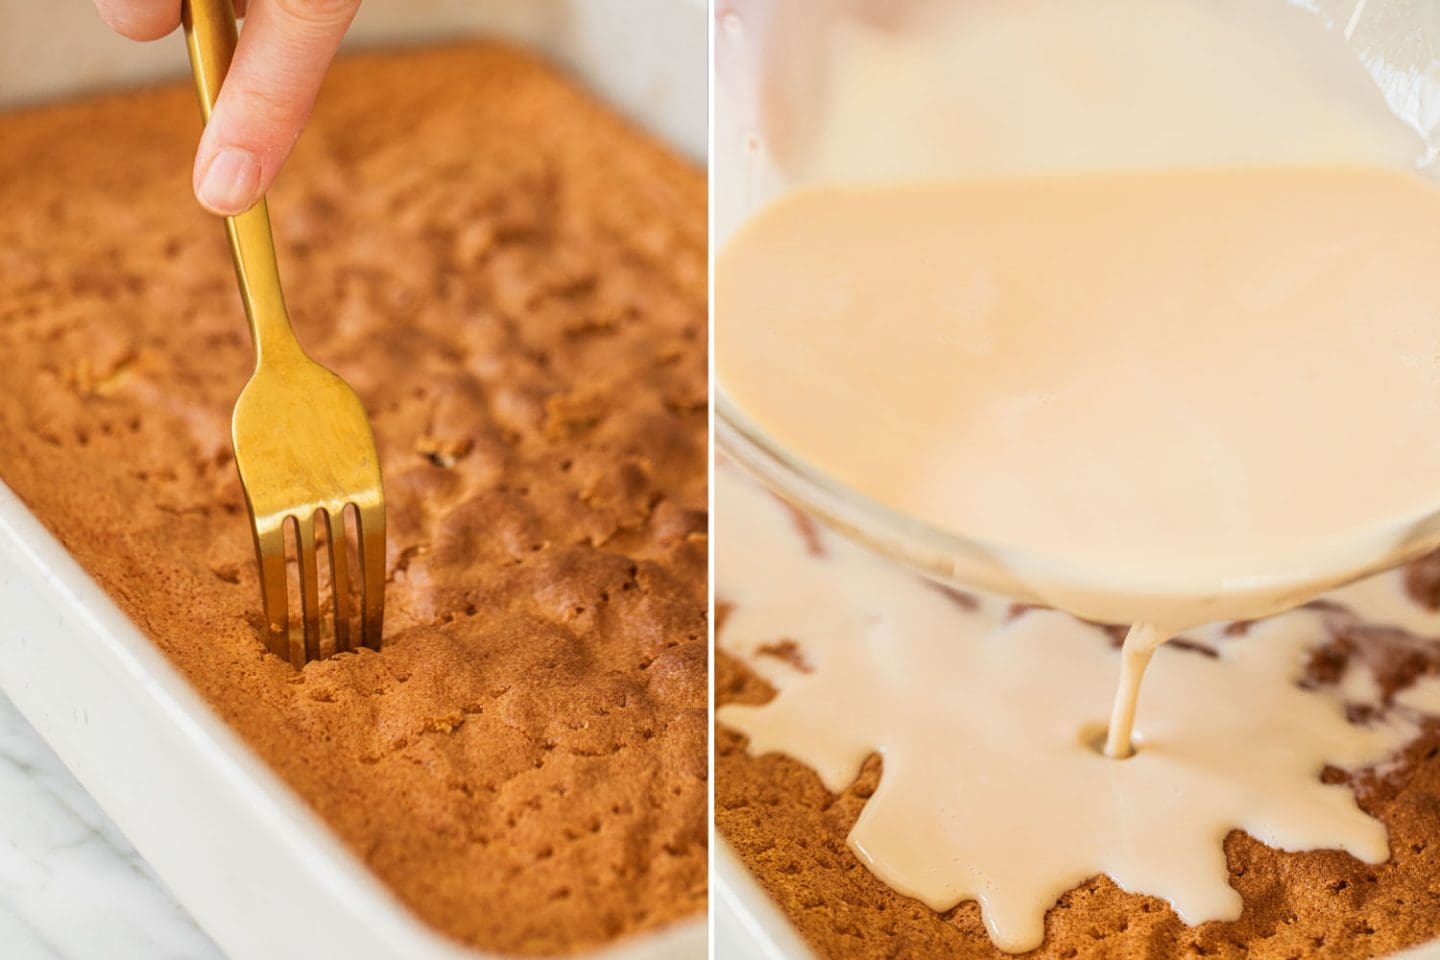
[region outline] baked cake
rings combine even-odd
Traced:
[[[1360,805],[1389,828],[1390,861],[1372,866],[1338,850],[1281,853],[1236,830],[1224,840],[1230,884],[1242,895],[1245,907],[1238,921],[1186,926],[1163,899],[1124,892],[1108,878],[1098,875],[1065,894],[1046,914],[1044,943],[1026,957],[1166,958],[1188,956],[1239,958],[1376,957],[1440,936],[1440,721],[1433,717],[1395,760],[1353,775],[1328,767],[1322,780],[1352,785]],[[721,724],[717,726],[716,817],[718,829],[819,955],[828,958],[1006,958],[993,944],[974,900],[939,914],[883,884],[848,848],[847,837],[884,774],[879,754],[870,756],[857,780],[838,794],[830,792],[810,768],[778,753],[750,754],[744,737]],[[1423,676],[1440,673],[1440,637],[1419,636],[1396,627],[1370,624],[1348,607],[1324,599],[1314,604],[1323,634],[1306,662],[1302,685],[1320,687],[1340,683],[1352,658],[1367,666],[1385,703]],[[740,660],[722,653],[717,656],[716,703],[764,703],[776,692]],[[1440,554],[1407,568],[1406,593],[1421,608],[1440,611]],[[805,644],[778,635],[758,652],[809,670]],[[810,520],[794,514],[809,552],[828,550]],[[977,600],[956,594],[958,615],[980,616]],[[1096,640],[1119,644],[1125,630],[1095,626]],[[1216,655],[1204,646],[1184,643],[1175,657]],[[1347,718],[1366,723],[1369,708],[1354,704]],[[1010,619],[1037,615],[1019,604],[1010,608]],[[724,594],[717,598],[722,629],[728,608]],[[1232,636],[1252,629],[1241,622],[1224,628]]]
[[[281,267],[300,342],[357,389],[371,416],[383,462],[389,517],[386,646],[294,669],[263,651],[254,553],[227,432],[231,407],[254,362],[222,228],[190,195],[191,160],[201,125],[188,83],[25,110],[0,118],[0,475],[227,721],[414,911],[445,934],[474,946],[518,954],[569,953],[696,915],[707,903],[706,187],[703,172],[665,150],[535,58],[497,44],[479,43],[350,57],[335,65],[310,125],[270,197]]]

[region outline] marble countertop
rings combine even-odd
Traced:
[[[9,700],[0,694],[0,955],[7,960],[208,960],[224,956],[195,923]]]

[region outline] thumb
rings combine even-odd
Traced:
[[[266,192],[296,142],[313,105],[325,73],[357,9],[359,0],[251,0],[235,55],[199,145],[193,175],[194,190],[201,204],[215,214],[233,215],[250,208]]]

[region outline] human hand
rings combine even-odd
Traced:
[[[308,117],[326,71],[358,7],[357,0],[236,0],[237,14],[246,17],[234,59],[197,150],[192,176],[195,193],[201,204],[218,215],[232,215],[248,209],[264,194],[292,149]],[[102,18],[112,29],[131,39],[149,41],[169,35],[180,23],[180,0],[94,0]]]

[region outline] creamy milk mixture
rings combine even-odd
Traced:
[[[817,188],[795,192],[755,217],[734,236],[716,262],[717,368],[731,399],[786,448],[867,496],[939,527],[1047,563],[1030,575],[1045,598],[1093,620],[1150,620],[1168,628],[1255,614],[1318,591],[1312,584],[1382,558],[1410,524],[1440,507],[1440,194],[1440,188],[1415,174],[1374,168],[1263,168],[1012,178],[921,185]]]
[[[1253,617],[1289,607],[1338,583],[1434,546],[1440,531],[1428,519],[1440,502],[1440,189],[1414,173],[1363,167],[1260,168],[1014,178],[923,185],[816,188],[792,193],[737,232],[717,262],[718,367],[730,396],[775,440],[827,474],[906,514],[1005,550],[1028,590],[1049,603],[1096,621],[1140,623],[1129,639],[1106,752],[1125,757],[1141,676],[1155,646],[1179,629],[1209,620]]]
[[[846,788],[871,752],[882,754],[884,772],[849,838],[853,851],[884,882],[940,911],[976,898],[995,944],[1011,952],[1040,946],[1045,913],[1062,893],[1103,872],[1126,890],[1166,898],[1187,924],[1239,917],[1242,901],[1229,883],[1222,841],[1231,829],[1241,828],[1270,846],[1288,850],[1339,848],[1373,864],[1389,857],[1385,827],[1360,811],[1348,786],[1321,783],[1324,765],[1353,769],[1382,762],[1416,734],[1419,711],[1440,712],[1440,678],[1424,678],[1366,727],[1346,722],[1345,702],[1379,707],[1376,681],[1357,657],[1337,687],[1310,692],[1297,686],[1308,648],[1325,638],[1324,612],[1300,609],[1254,624],[1243,637],[1212,627],[1185,633],[1217,653],[1215,658],[1168,645],[1156,650],[1135,735],[1140,750],[1126,761],[1107,760],[1096,750],[1119,657],[1102,631],[1056,612],[1036,610],[1012,617],[1008,601],[983,597],[969,610],[913,574],[826,533],[816,557],[780,502],[728,469],[717,473],[716,592],[731,607],[717,635],[721,650],[741,658],[779,690],[768,705],[720,707],[719,721],[748,735],[751,752],[780,751],[813,768],[832,792]],[[1369,619],[1440,633],[1440,616],[1421,611],[1401,593],[1398,574],[1385,574],[1335,595]],[[798,644],[805,670],[762,651],[782,637]]]

